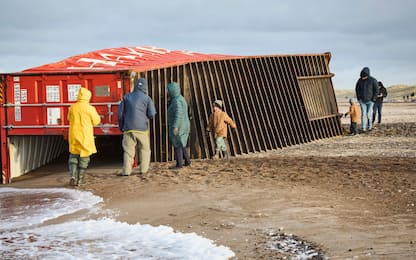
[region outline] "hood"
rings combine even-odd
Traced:
[[[91,98],[92,94],[91,93],[87,88],[81,87],[78,94],[77,101],[89,102]]]
[[[167,87],[168,92],[169,96],[173,98],[174,97],[179,96],[181,92],[179,84],[175,82],[171,82],[173,83],[169,83]]]
[[[135,85],[134,91],[140,91],[146,94],[147,94],[147,85],[148,87],[147,80],[144,78],[139,78]]]
[[[364,67],[361,72],[360,75],[361,78],[368,76],[370,76],[370,69],[368,67]]]

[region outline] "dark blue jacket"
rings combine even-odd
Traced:
[[[156,114],[156,110],[154,104],[152,100],[147,94],[147,82],[145,78],[140,78],[136,83],[133,92],[130,93],[124,96],[119,106],[118,113],[118,117],[119,129],[124,132],[131,130],[138,130],[143,131],[148,130],[148,119],[154,118]]]
[[[377,98],[378,92],[378,82],[375,78],[370,76],[370,71],[368,67],[364,67],[361,72],[359,80],[357,81],[355,90],[358,101],[361,101],[365,103],[371,101],[375,102]]]

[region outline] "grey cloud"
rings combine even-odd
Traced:
[[[321,0],[311,1],[303,0],[284,1],[266,0],[262,1],[240,0],[174,0],[166,1],[162,0],[144,1],[128,0],[120,1],[84,0],[63,1],[47,0],[28,1],[22,0],[2,1],[2,10],[8,10],[0,15],[0,71],[14,71],[56,61],[71,56],[95,50],[112,47],[151,45],[171,49],[181,49],[199,52],[250,55],[293,53],[332,52],[331,70],[335,73],[334,83],[341,87],[354,85],[361,66],[366,65],[373,67],[375,72],[388,75],[387,83],[394,83],[399,76],[409,82],[416,82],[416,77],[411,73],[416,54],[413,50],[416,43],[416,29],[413,25],[413,13],[416,8],[416,2],[408,0],[389,1],[363,0],[339,1]],[[395,70],[394,77],[387,72],[401,66],[402,72]]]

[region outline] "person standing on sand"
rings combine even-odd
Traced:
[[[149,133],[148,128],[148,120],[154,118],[156,111],[154,104],[150,96],[147,95],[147,80],[144,78],[139,78],[136,83],[133,92],[130,93],[124,96],[119,106],[118,113],[119,130],[123,132],[122,146],[124,151],[123,158],[123,171],[117,176],[129,176],[131,173],[137,146],[139,150],[139,157],[140,161],[139,168],[140,173],[143,174],[148,171],[150,163],[150,154],[151,154]]]
[[[222,105],[223,105],[221,100],[215,100],[213,104],[213,112],[210,116],[207,129],[207,132],[214,131],[214,134],[216,146],[215,155],[212,157],[215,159],[219,158],[220,152],[224,153],[224,157],[228,158],[228,153],[227,153],[225,140],[227,136],[227,125],[230,125],[233,130],[236,130],[236,125],[226,112],[222,111]]]
[[[93,127],[101,123],[101,119],[95,108],[89,104],[91,97],[91,93],[88,89],[81,87],[78,94],[77,102],[70,107],[68,112],[69,130],[69,160],[68,160],[70,176],[70,185],[75,186],[73,185],[81,186],[84,182],[84,177],[90,161],[90,155],[97,152],[94,139],[94,131]]]
[[[350,115],[351,120],[350,127],[350,131],[349,135],[353,136],[358,134],[358,127],[357,125],[359,121],[361,116],[361,112],[359,107],[357,103],[355,98],[352,98],[349,100],[350,104],[349,111],[344,114],[345,117],[347,117],[347,115]]]
[[[378,119],[377,123],[380,124],[381,124],[382,112],[383,100],[387,95],[387,91],[382,82],[380,80],[378,83],[379,88],[377,98],[374,104],[373,115],[372,122],[374,126],[377,112],[378,114]]]
[[[190,166],[191,162],[186,148],[190,131],[190,121],[188,111],[188,107],[187,103],[185,99],[181,94],[181,90],[179,84],[174,82],[168,84],[167,88],[168,94],[170,98],[170,103],[168,107],[168,111],[167,115],[168,121],[168,130],[169,138],[171,142],[174,147],[174,156],[176,161],[176,165],[172,169],[179,169],[185,166]]]
[[[360,104],[361,110],[361,122],[362,132],[364,133],[372,130],[372,119],[374,102],[376,101],[378,93],[378,83],[376,79],[370,75],[370,70],[368,67],[364,67],[361,71],[360,76],[356,84],[355,90],[357,99]]]

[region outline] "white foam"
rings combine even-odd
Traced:
[[[84,209],[88,209],[103,201],[100,197],[96,196],[89,192],[81,191],[73,189],[27,189],[5,188],[0,188],[0,219],[1,225],[0,230],[7,230],[16,229],[29,226],[37,225],[49,220]]]
[[[16,256],[20,258],[29,258],[38,257],[42,259],[146,259],[225,259],[234,256],[234,252],[223,246],[215,246],[212,241],[192,233],[187,234],[174,232],[172,228],[164,226],[155,227],[148,225],[131,225],[108,219],[100,220],[76,221],[62,224],[45,226],[28,230],[8,233],[7,236],[1,235],[1,241],[13,240],[12,243],[1,242],[0,249],[4,257]]]
[[[44,222],[44,220],[70,213],[80,209],[90,208],[103,200],[91,193],[76,190],[58,189],[24,189],[24,190],[0,188],[0,203],[1,221],[7,221],[7,227],[0,226],[0,259],[7,259],[227,259],[235,255],[228,247],[214,245],[213,241],[199,236],[194,233],[183,233],[175,232],[172,228],[165,226],[156,227],[148,225],[122,223],[109,218],[81,221],[71,221],[60,224],[37,226],[33,226]],[[14,210],[10,205],[3,205],[7,196],[9,204],[15,199],[18,210]],[[18,201],[28,195],[32,200],[29,206]],[[19,226],[19,230],[10,230],[14,226]],[[8,218],[3,216],[8,207]]]

